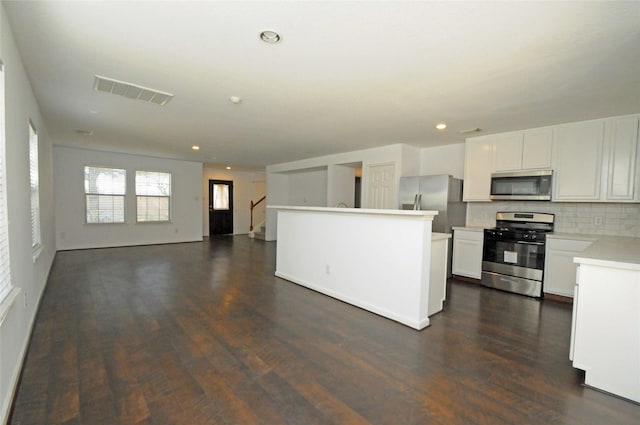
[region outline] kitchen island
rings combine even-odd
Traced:
[[[441,310],[445,296],[448,234],[432,234],[432,220],[438,211],[421,211],[283,206],[267,206],[277,211],[277,243],[276,276],[325,294],[419,330],[429,326],[429,316]]]
[[[579,265],[576,279],[570,355],[574,367],[585,371],[585,384],[640,403],[640,239],[621,237],[603,237],[597,240],[573,260]]]

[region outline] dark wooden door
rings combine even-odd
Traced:
[[[209,180],[209,220],[210,236],[216,235],[233,234],[233,182],[222,180]]]

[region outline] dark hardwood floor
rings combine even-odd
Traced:
[[[432,317],[431,326],[420,332],[275,277],[275,245],[238,236],[217,238],[200,243],[58,252],[34,329],[10,424],[17,425],[98,424],[302,424],[546,424],[640,424],[640,406],[582,386],[582,373],[571,366],[568,356],[572,306],[562,303],[536,300],[452,280],[444,312]]]

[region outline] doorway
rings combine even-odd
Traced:
[[[219,180],[209,180],[209,235],[212,236],[216,235],[233,234],[233,181]]]
[[[395,163],[387,163],[385,164],[375,164],[368,167],[368,174],[367,181],[368,185],[367,208],[384,209],[389,209],[396,208],[396,194],[395,187],[396,183],[395,174]]]

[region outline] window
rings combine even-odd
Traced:
[[[214,184],[213,194],[214,200],[214,204],[213,206],[214,210],[229,210],[229,185],[225,184]]]
[[[10,262],[9,241],[7,211],[6,184],[6,171],[5,167],[6,159],[5,126],[4,93],[4,77],[2,65],[0,61],[0,304],[4,301],[10,292],[12,288],[10,272]]]
[[[124,208],[126,189],[126,171],[123,169],[108,168],[85,166],[84,171],[84,176],[86,203],[86,223],[124,223]]]
[[[143,171],[136,171],[136,182],[135,180],[137,203],[137,222],[166,222],[170,220],[171,177],[170,173]]]
[[[38,142],[38,136],[33,124],[30,121],[29,126],[29,150],[30,172],[31,206],[31,225],[32,247],[34,251],[39,250],[41,243],[40,209],[39,206],[39,175]]]

